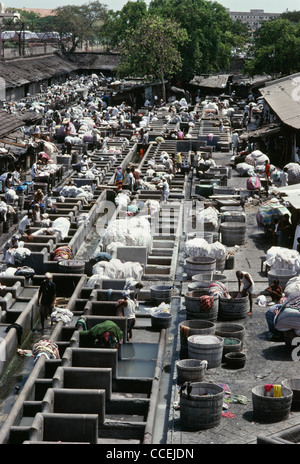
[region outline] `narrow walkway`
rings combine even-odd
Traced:
[[[228,412],[235,414],[233,418],[223,417],[219,426],[208,430],[191,432],[182,430],[180,423],[180,410],[173,406],[179,399],[177,381],[176,361],[180,360],[180,339],[176,330],[170,334],[174,342],[174,349],[170,362],[170,368],[173,374],[172,385],[172,395],[170,406],[166,443],[171,445],[224,444],[256,444],[258,436],[268,436],[298,424],[300,420],[300,412],[292,412],[288,420],[277,423],[267,424],[261,424],[253,421],[252,388],[269,383],[279,384],[286,378],[297,378],[297,367],[282,342],[271,342],[265,317],[265,308],[254,304],[253,316],[235,322],[243,325],[246,330],[243,351],[247,357],[245,367],[238,370],[227,369],[224,364],[217,368],[209,369],[206,373],[204,381],[219,384],[226,384],[233,395],[244,395],[248,400],[247,404],[235,403],[229,404]],[[237,291],[237,280],[235,274],[237,269],[249,272],[255,280],[256,296],[268,286],[268,278],[261,274],[261,258],[272,245],[266,241],[263,232],[258,230],[256,223],[256,214],[258,206],[250,205],[246,207],[247,219],[247,239],[245,245],[241,246],[235,254],[235,265],[233,270],[224,270],[228,278],[228,287],[230,291]],[[228,180],[228,185],[238,187],[246,187],[246,178],[238,177],[237,172],[233,170],[232,178]],[[214,153],[213,157],[217,164],[224,165],[229,162],[231,155],[227,153]],[[186,319],[184,301],[184,297],[178,302],[177,315],[177,324]],[[182,296],[187,289],[187,282],[183,282],[182,289]],[[180,273],[183,268],[179,268]]]

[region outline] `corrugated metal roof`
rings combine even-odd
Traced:
[[[300,73],[277,80],[272,83],[267,83],[264,88],[259,89],[266,101],[282,122],[287,125],[296,129],[300,129]]]
[[[27,123],[30,124],[34,124],[40,122],[41,115],[28,111],[17,113],[11,113],[13,114],[8,113],[4,110],[0,110],[0,138],[5,136],[13,132],[23,126]]]
[[[24,123],[20,116],[16,114],[9,114],[5,111],[0,111],[0,137],[2,137],[24,125]]]
[[[226,74],[225,74],[220,75],[200,76],[195,76],[190,82],[191,85],[194,85],[202,87],[214,88],[218,88],[222,89],[226,88],[230,75]]]
[[[11,88],[18,87],[31,82],[38,82],[56,75],[59,75],[72,72],[73,71],[77,71],[78,67],[76,64],[65,60],[57,55],[48,55],[46,56],[32,58],[18,59],[4,62],[0,67],[0,77],[5,80],[6,88]]]

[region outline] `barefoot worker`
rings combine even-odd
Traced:
[[[248,314],[248,315],[252,315],[253,303],[253,297],[252,297],[254,289],[254,282],[252,278],[249,273],[238,270],[237,272],[236,270],[236,274],[238,281],[238,291],[240,295],[244,296],[249,295],[250,310]]]

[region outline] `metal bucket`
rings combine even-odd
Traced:
[[[213,273],[207,274],[202,273],[200,274],[196,274],[192,276],[192,281],[195,282],[210,282],[208,283],[216,282],[220,282],[224,283],[227,282],[227,276],[220,274]]]
[[[223,222],[220,227],[221,237],[221,242],[226,246],[244,245],[246,238],[246,224],[241,222]]]
[[[237,320],[241,319],[246,318],[249,311],[249,299],[248,295],[244,297],[239,298],[235,298],[238,292],[232,292],[231,294],[233,298],[230,299],[221,297],[219,299],[219,319],[224,321]]]
[[[221,217],[221,219],[222,223],[233,222],[238,222],[245,223],[246,221],[246,217],[244,213],[239,211],[231,211],[230,213],[226,212],[226,214],[223,213]]]
[[[222,361],[225,362],[225,355],[231,352],[240,352],[242,348],[242,343],[240,339],[233,338],[229,337],[225,337],[224,339],[223,352],[222,357]]]
[[[186,271],[188,279],[192,278],[193,276],[201,273],[206,274],[210,273],[214,273],[216,269],[216,260],[215,258],[205,257],[194,257],[192,258],[190,257],[186,259]]]
[[[200,320],[186,320],[179,324],[180,337],[181,347],[181,354],[188,356],[188,349],[187,340],[189,336],[194,335],[214,334],[216,327],[214,323],[210,321]]]
[[[206,367],[201,360],[195,359],[185,359],[177,362],[176,367],[177,365],[177,384],[180,385],[188,381],[191,382],[201,382],[204,380]]]
[[[300,411],[300,378],[292,378],[290,379],[286,379],[282,381],[282,385],[285,387],[290,389],[293,393],[293,397],[292,401],[291,410],[296,411]]]
[[[216,326],[216,329],[215,334],[223,338],[235,338],[240,339],[243,343],[245,335],[245,328],[243,325],[234,323],[221,323]]]
[[[187,319],[200,319],[210,321],[215,321],[218,319],[219,301],[219,296],[215,294],[211,297],[214,299],[212,307],[208,309],[201,308],[200,299],[202,295],[207,295],[207,289],[201,289],[203,290],[198,290],[186,293],[185,296],[186,313]]]
[[[186,390],[181,393],[180,402],[180,420],[182,428],[186,430],[203,430],[215,427],[219,425],[221,421],[224,396],[225,393],[223,388],[219,385],[201,382],[197,382],[195,383],[191,383],[192,390],[189,396]]]
[[[165,312],[161,312],[151,316],[151,321],[152,329],[155,331],[161,331],[162,329],[166,329],[170,327],[171,326],[172,316],[170,313]]]
[[[173,287],[171,286],[153,286],[155,287],[150,287],[150,291],[151,299],[156,302],[159,303],[166,302],[166,303],[171,301],[172,291]]]
[[[195,359],[206,360],[208,363],[207,369],[218,367],[220,366],[222,361],[223,345],[224,343],[223,338],[215,335],[193,335],[188,338],[188,358]]]
[[[192,232],[188,233],[188,240],[190,240],[194,238],[201,238],[208,242],[206,243],[212,244],[214,239],[214,236],[212,232]]]
[[[273,397],[265,396],[265,390],[264,386],[257,386],[252,389],[253,419],[259,422],[267,423],[274,422],[278,422],[289,418],[292,402],[293,397],[293,393],[291,389],[286,387],[282,386],[282,397]]]
[[[58,262],[59,270],[59,271],[63,273],[76,274],[84,274],[85,270],[85,261],[77,260],[63,260]]]

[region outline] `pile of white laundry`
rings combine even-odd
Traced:
[[[110,223],[105,231],[103,238],[103,244],[105,247],[113,242],[119,242],[127,246],[146,246],[150,245],[152,238],[151,233],[151,229],[150,224],[147,218],[138,215],[136,216],[124,219],[118,219]]]
[[[271,270],[277,269],[282,270],[292,270],[300,273],[300,254],[295,250],[288,249],[283,247],[277,247],[273,246],[267,251],[265,265],[269,266]]]
[[[187,241],[185,248],[186,255],[189,257],[208,257],[215,258],[216,260],[224,258],[226,255],[226,248],[224,245],[217,241],[210,244],[204,239],[195,237],[195,238]]]
[[[97,263],[93,266],[92,273],[93,274],[89,279],[87,285],[92,287],[103,279],[122,279],[133,278],[134,280],[141,281],[143,273],[143,268],[139,262],[130,262],[132,261],[122,262],[121,260],[112,258],[109,262],[107,261],[101,261]]]

